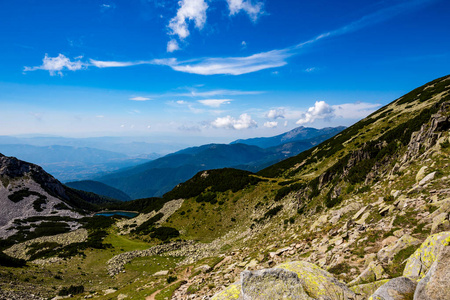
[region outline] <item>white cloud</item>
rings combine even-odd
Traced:
[[[287,127],[288,125],[288,121],[285,121],[284,123],[284,127]]]
[[[380,107],[380,104],[359,102],[354,103],[348,103],[337,105],[333,105],[332,107],[336,116],[341,118],[348,119],[361,119],[365,117],[373,112]]]
[[[283,108],[279,108],[277,109],[273,109],[268,111],[265,116],[268,118],[273,119],[281,118],[285,118],[285,109]]]
[[[229,95],[233,96],[240,95],[255,95],[265,93],[262,91],[251,91],[231,90],[227,90],[223,89],[204,91],[198,91],[193,89],[188,93],[182,93],[176,94],[177,96],[194,97],[207,97],[222,96]]]
[[[169,53],[176,51],[180,49],[180,48],[177,41],[173,39],[169,41],[167,45],[167,52],[171,52]]]
[[[187,102],[182,100],[179,100],[175,102],[180,105],[185,105],[189,103]]]
[[[206,99],[202,100],[198,100],[198,102],[206,106],[212,107],[215,108],[219,108],[221,105],[226,104],[230,104],[232,100],[230,99]]]
[[[63,75],[62,70],[68,69],[66,70],[74,71],[82,69],[86,67],[86,64],[80,61],[79,57],[72,62],[69,58],[62,54],[60,54],[56,57],[49,57],[46,53],[42,65],[33,67],[25,67],[23,71],[27,71],[44,70],[49,71],[50,75],[53,76],[57,74],[61,76]]]
[[[101,61],[90,59],[90,63],[94,66],[100,68],[119,67],[124,67],[133,66],[141,64],[145,64],[147,62],[128,62],[108,61]]]
[[[104,115],[98,115],[95,117],[100,118],[104,118]]]
[[[129,100],[136,101],[146,101],[151,100],[153,99],[146,97],[139,96],[135,97],[129,98]]]
[[[188,27],[188,21],[194,21],[195,25],[198,29],[202,29],[206,21],[206,11],[208,6],[204,0],[182,0],[178,2],[180,6],[177,12],[177,15],[171,19],[168,26],[170,31],[169,33],[172,35],[177,35],[181,39],[185,39],[190,33]]]
[[[254,127],[257,127],[257,123],[253,120],[252,120],[251,116],[245,113],[244,113],[237,119],[234,118],[228,115],[229,116],[218,118],[210,124],[216,128],[234,129],[239,130],[246,129]]]
[[[295,123],[300,125],[308,123],[313,123],[315,120],[320,119],[329,119],[335,116],[334,111],[336,110],[324,101],[316,101],[314,106],[309,108],[307,112],[302,115],[302,117]]]
[[[155,64],[168,66],[177,71],[202,75],[217,75],[221,74],[234,75],[240,75],[255,72],[266,69],[280,67],[285,65],[288,63],[284,60],[294,54],[292,54],[285,50],[272,50],[274,51],[264,52],[245,57],[223,57],[199,59],[195,59],[183,62],[179,62],[175,59],[164,59],[154,60],[153,63]]]
[[[313,67],[305,69],[305,72],[309,72],[308,73],[312,72],[317,71],[317,68],[316,67]]]
[[[263,3],[261,2],[257,2],[256,4],[252,4],[252,0],[227,0],[228,6],[230,11],[230,15],[234,15],[242,11],[246,12],[253,21],[256,21],[258,17],[262,14],[263,14]]]
[[[266,122],[264,123],[264,127],[271,128],[277,127],[278,126],[278,122],[274,121],[270,122]]]

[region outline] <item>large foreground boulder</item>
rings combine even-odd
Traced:
[[[354,300],[358,299],[357,295],[344,284],[335,279],[331,274],[315,265],[307,262],[298,261],[281,264],[271,269],[266,269],[252,272],[248,271],[241,272],[241,281],[232,285],[223,291],[213,296],[212,300],[252,299],[264,300],[283,299],[309,300],[316,299],[339,300]]]
[[[440,252],[437,258],[431,267],[428,271],[425,277],[418,283],[416,291],[414,295],[414,300],[450,300],[450,246],[444,246]]]
[[[399,277],[388,281],[387,283],[378,288],[374,294],[368,300],[413,300],[414,295],[417,283],[408,278],[404,277]]]
[[[289,299],[308,300],[312,300],[312,298],[308,296],[303,288],[302,281],[296,273],[282,269],[272,268],[274,269],[266,269],[252,272],[250,271],[245,271],[241,273],[241,299],[245,300],[262,299]]]
[[[429,236],[421,246],[408,259],[402,276],[410,278],[414,280],[418,280],[422,279],[431,267],[434,262],[443,248],[449,246],[450,242],[450,232],[443,232]]]

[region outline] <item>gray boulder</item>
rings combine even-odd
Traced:
[[[301,281],[297,274],[294,272],[282,269],[263,269],[265,270],[253,271],[255,272],[245,271],[241,273],[241,281],[242,287],[240,299],[246,300],[261,299],[259,300],[282,299],[313,300],[306,293],[303,288]]]
[[[414,300],[450,300],[450,246],[444,246],[439,255],[425,276],[418,284],[414,296]]]
[[[416,287],[417,283],[408,278],[404,277],[399,277],[391,280],[386,283],[377,289],[373,295],[368,300],[413,300],[414,294]]]

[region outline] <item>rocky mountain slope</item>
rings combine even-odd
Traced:
[[[120,299],[242,299],[278,299],[279,295],[294,299],[449,299],[448,284],[449,277],[448,258],[450,239],[450,75],[429,83],[396,100],[332,138],[303,153],[255,173],[229,169],[201,171],[163,196],[133,203],[142,212],[138,217],[120,221],[111,226],[103,243],[111,248],[87,250],[84,256],[76,255],[63,261],[53,258],[29,262],[29,266],[23,269],[10,268],[0,271],[0,287],[5,293],[18,295],[31,286],[39,297],[52,297],[69,289],[77,294],[73,298]],[[14,251],[6,248],[6,252],[14,256]],[[23,245],[24,249],[30,249],[31,245]]]
[[[46,218],[56,219],[58,218],[72,220],[69,222],[62,222],[72,230],[77,228],[81,225],[76,220],[93,211],[98,209],[95,204],[112,202],[95,195],[71,189],[63,185],[51,175],[47,173],[39,166],[19,160],[13,157],[6,157],[0,153],[0,207],[2,207],[2,212],[0,215],[0,237],[4,238],[21,233],[21,229],[29,233],[35,231],[39,224],[39,220],[43,220]],[[30,223],[34,225],[33,230],[29,227]],[[30,219],[30,222],[19,220],[25,220]]]

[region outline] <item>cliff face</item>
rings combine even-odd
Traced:
[[[15,220],[22,220],[34,217],[67,217],[77,219],[81,217],[81,214],[75,211],[75,208],[66,203],[68,199],[63,185],[53,177],[47,173],[40,167],[36,165],[21,161],[13,157],[7,157],[0,154],[0,207],[2,207],[2,212],[0,215],[0,238],[5,238],[17,233],[17,222],[14,223]],[[72,224],[72,228],[76,228],[80,225]]]

